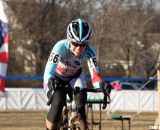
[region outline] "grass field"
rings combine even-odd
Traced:
[[[46,111],[0,111],[0,130],[45,130],[45,121]],[[134,112],[117,112],[113,114],[120,114],[131,117],[134,120],[131,120],[131,130],[149,130],[150,126],[153,125],[154,125],[156,117],[157,117],[157,113],[141,113],[138,115],[136,117]],[[122,130],[121,128],[121,121],[113,120],[107,118],[107,112],[103,112],[102,115],[102,130]],[[99,116],[97,112],[94,112],[94,118],[98,123],[98,120]],[[123,130],[130,130],[126,127],[128,127],[128,122],[126,121],[124,121],[124,128]],[[98,130],[98,125],[94,125],[93,130]],[[88,116],[89,123],[90,125],[90,113]]]

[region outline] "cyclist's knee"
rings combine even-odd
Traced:
[[[48,130],[52,130],[53,128],[53,124],[49,121],[46,119],[46,126]]]
[[[57,130],[57,126],[53,124],[49,121],[46,119],[46,130]]]

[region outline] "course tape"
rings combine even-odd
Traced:
[[[0,79],[15,80],[43,80],[43,77],[41,76],[0,76]],[[103,80],[106,81],[118,81],[116,80],[123,81],[149,81],[147,80],[153,81],[157,81],[157,79],[153,78],[110,78],[104,77]],[[90,77],[86,77],[85,79],[86,81],[90,81],[92,79]]]

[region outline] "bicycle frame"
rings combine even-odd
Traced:
[[[85,129],[85,125],[83,121],[82,122],[80,115],[79,117],[78,112],[75,101],[75,97],[74,90],[72,92],[72,96],[73,98],[71,102],[71,105],[67,106],[67,103],[65,107],[64,105],[64,108],[62,112],[62,117],[61,121],[59,125],[59,130],[68,130],[69,127],[72,130],[76,130],[76,128],[80,129],[81,130]],[[103,98],[104,103],[102,107],[104,109],[106,108],[107,104],[111,103],[110,102],[110,95],[108,94],[104,94],[104,100]],[[101,90],[91,89],[84,89],[84,91],[91,92],[101,92]],[[75,106],[74,111],[73,108],[74,104]]]
[[[63,129],[61,130],[67,129],[68,130],[69,127],[71,130],[72,130],[74,126],[73,127],[73,122],[77,117],[77,119],[81,117],[78,115],[78,112],[77,107],[75,101],[75,96],[73,91],[72,96],[73,98],[71,102],[71,103],[72,104],[67,106],[67,103],[65,107],[64,105],[64,108],[62,112],[62,116],[61,119],[62,117],[60,124],[60,130]],[[74,111],[73,109],[73,105],[75,105]]]

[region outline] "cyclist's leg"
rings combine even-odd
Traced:
[[[87,92],[83,91],[80,91],[77,95],[76,93],[76,98],[77,108],[80,115],[82,119],[86,126],[87,129],[87,122],[86,117],[85,106],[87,98]]]
[[[86,126],[87,128],[86,114],[85,110],[85,106],[87,99],[87,92],[86,92],[82,90],[83,91],[80,91],[80,92],[76,94],[76,100],[78,111],[82,119]],[[82,89],[82,88],[86,87],[86,83],[84,79],[85,76],[84,76],[82,72],[81,75],[79,77],[72,80],[71,81],[70,83],[72,87],[74,87],[78,86]]]
[[[53,99],[52,101],[51,108],[49,110],[46,120],[46,127],[50,130],[57,130],[57,126],[60,121],[63,107],[65,105],[66,101],[66,95],[65,90],[62,89],[64,88],[58,88],[54,93]]]

